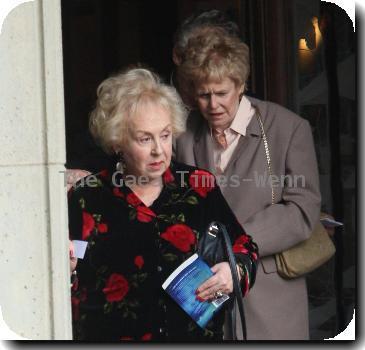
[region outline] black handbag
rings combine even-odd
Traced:
[[[238,340],[236,328],[236,309],[238,308],[241,320],[243,340],[246,340],[246,327],[243,303],[243,299],[240,287],[235,258],[232,249],[232,243],[226,229],[225,225],[216,221],[210,223],[203,237],[199,240],[198,247],[198,254],[211,266],[224,261],[228,262],[230,266],[233,282],[233,294],[232,292],[226,309],[224,331],[224,340]]]

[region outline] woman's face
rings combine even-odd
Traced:
[[[214,129],[221,131],[229,127],[233,120],[239,107],[240,97],[244,90],[244,86],[236,86],[235,81],[227,77],[218,82],[210,82],[200,83],[195,85],[195,91],[196,101],[199,109],[204,118],[208,121],[209,125]]]
[[[166,109],[161,106],[154,103],[148,103],[141,107],[134,117],[129,119],[129,132],[122,150],[123,155],[126,165],[126,173],[137,177],[138,178],[142,176],[148,177],[148,182],[152,182],[160,179],[162,175],[170,165],[172,152],[172,126],[170,114]]]

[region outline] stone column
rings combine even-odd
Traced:
[[[68,253],[67,211],[66,192],[61,171],[64,171],[65,157],[65,142],[62,51],[61,18],[60,0],[35,0],[18,6],[10,12],[3,24],[0,40],[0,138],[1,142],[0,163],[0,303],[5,321],[11,330],[23,337],[36,340],[55,339],[71,339],[71,322]]]

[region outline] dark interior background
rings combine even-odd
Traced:
[[[357,143],[356,92],[356,43],[352,23],[344,11],[335,5],[317,0],[213,0],[209,1],[189,0],[161,1],[123,0],[61,0],[62,12],[67,162],[66,167],[97,171],[106,166],[110,160],[94,143],[88,132],[88,116],[94,105],[96,88],[103,79],[127,66],[140,62],[153,69],[168,81],[173,68],[171,56],[173,34],[181,21],[196,10],[215,8],[225,11],[228,16],[240,25],[242,39],[249,44],[251,51],[251,74],[248,94],[282,104],[309,120],[313,131],[320,173],[323,211],[331,214],[338,220],[344,223],[344,227],[336,229],[334,238],[337,250],[336,257],[308,276],[311,338],[315,340],[333,337],[345,328],[352,317],[355,305],[356,248],[356,175]],[[313,17],[318,17],[321,38],[320,42],[312,21]],[[299,40],[305,38],[308,45],[304,48],[299,45]]]

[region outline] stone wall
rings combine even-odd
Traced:
[[[4,320],[11,330],[23,337],[36,340],[47,339],[71,339],[71,321],[69,280],[66,195],[62,173],[65,160],[64,104],[62,58],[61,14],[59,0],[36,0],[21,4],[11,11],[4,21],[0,37],[0,116],[1,120],[0,137],[1,143],[0,166],[0,302]]]

